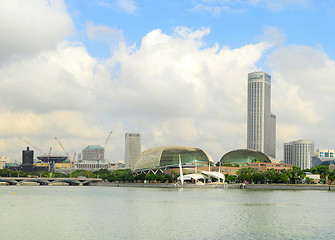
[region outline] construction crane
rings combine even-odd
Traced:
[[[55,139],[61,147],[66,154],[69,160],[71,159],[69,155],[65,150],[64,146],[62,144],[58,139],[56,136]],[[76,154],[74,151],[74,155],[72,161],[72,166],[74,166],[74,162]]]
[[[49,152],[47,156],[49,159],[52,149],[52,147],[50,147]]]
[[[97,156],[97,162],[99,168],[99,159],[100,159],[102,152],[103,154],[103,150],[104,148],[105,149],[108,142],[111,136],[112,132],[113,131],[111,131],[108,136],[105,142],[103,149],[102,148],[99,155],[98,152],[98,151],[99,150],[95,149]]]
[[[29,142],[29,141],[22,137],[19,138],[21,139],[26,142],[26,143],[32,147],[36,150],[40,152],[46,156],[46,157],[50,157],[51,149],[52,149],[50,146],[49,154],[50,155],[48,155],[42,151],[37,147]]]
[[[61,147],[62,149],[66,154],[69,159],[70,159],[70,158],[69,154],[65,151],[64,147],[61,143],[57,138],[56,136],[55,139]]]

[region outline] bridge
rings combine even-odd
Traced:
[[[77,185],[81,186],[88,185],[91,183],[101,182],[103,180],[100,178],[49,178],[39,177],[35,178],[29,177],[0,177],[0,183],[3,183],[9,185]]]

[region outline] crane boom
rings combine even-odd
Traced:
[[[66,154],[69,159],[70,159],[70,158],[69,154],[65,151],[64,147],[61,143],[57,138],[56,136],[55,139],[61,147]]]
[[[27,144],[31,146],[36,150],[40,152],[46,156],[48,157],[48,155],[40,150],[39,148],[29,142],[29,141],[22,137],[19,138],[21,139],[27,143]]]
[[[53,147],[50,147],[48,155],[49,158],[51,153],[52,148]]]
[[[112,133],[112,131],[111,131],[108,136],[104,145],[104,150],[109,140]]]

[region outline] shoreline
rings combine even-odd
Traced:
[[[240,189],[245,190],[243,189],[256,190],[316,190],[331,191],[335,191],[335,185],[315,184],[222,184],[224,183],[218,184],[207,184],[203,185],[189,184],[180,185],[171,183],[107,183],[101,182],[103,183],[95,183],[88,185],[91,186],[116,187],[129,187],[152,188],[209,188],[232,189]]]

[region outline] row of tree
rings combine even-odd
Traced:
[[[102,169],[93,172],[84,170],[77,170],[69,174],[59,173],[55,172],[51,173],[47,171],[29,173],[20,171],[13,171],[8,169],[0,170],[0,176],[5,177],[14,177],[18,176],[23,177],[66,177],[76,178],[78,177],[97,178],[101,178],[110,182],[135,182],[147,180],[147,181],[164,182],[175,182],[179,175],[174,173],[170,174],[156,174],[144,173],[136,175],[133,175],[129,169],[121,169],[113,171],[110,171],[106,169]],[[246,181],[250,183],[287,183],[296,184],[305,181],[308,183],[312,181],[306,177],[306,172],[310,172],[316,174],[320,174],[321,181],[324,183],[327,177],[330,181],[335,181],[335,171],[330,172],[329,166],[317,166],[311,169],[302,170],[298,167],[293,166],[292,170],[283,170],[279,172],[272,169],[266,172],[260,171],[250,168],[241,169],[237,172],[237,176],[226,175],[226,182],[244,182]]]
[[[322,166],[317,166],[311,169],[305,169],[303,170],[299,167],[293,166],[293,168],[289,170],[282,169],[280,172],[273,169],[269,171],[260,171],[250,168],[241,169],[237,172],[237,176],[232,176],[226,175],[226,182],[240,182],[267,183],[285,183],[296,184],[305,182],[310,183],[312,182],[312,179],[306,178],[306,172],[310,172],[314,174],[320,174],[320,181],[324,183],[327,177],[331,181],[335,181],[335,171],[330,172],[329,166],[321,165]]]

